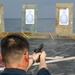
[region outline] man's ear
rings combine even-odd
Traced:
[[[29,52],[27,51],[25,55],[27,56],[25,57],[29,57]]]
[[[0,60],[2,60],[2,54],[0,52]]]
[[[25,58],[26,62],[29,62],[29,54],[28,50],[25,54]]]

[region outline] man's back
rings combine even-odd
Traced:
[[[0,75],[31,75],[33,74],[28,74],[23,70],[15,68],[5,68],[3,72],[0,73]],[[47,69],[43,68],[41,69],[37,72],[37,75],[51,75]]]
[[[5,68],[3,72],[0,73],[0,75],[27,75],[27,73],[23,70],[15,68]]]

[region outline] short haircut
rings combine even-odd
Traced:
[[[28,40],[24,37],[20,35],[16,34],[11,34],[5,37],[1,40],[1,49],[2,59],[5,63],[9,63],[10,58],[14,60],[15,59],[16,60],[16,58],[14,58],[14,55],[15,57],[16,55],[18,60],[19,58],[25,51],[25,50],[29,50],[29,45]]]

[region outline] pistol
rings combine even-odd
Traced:
[[[34,52],[37,53],[41,52],[43,47],[44,47],[44,44],[42,44],[36,49],[34,49]]]
[[[36,49],[34,49],[34,52],[37,53],[42,52],[42,48],[44,47],[44,44],[42,44]],[[40,55],[38,59],[36,62],[40,62]]]

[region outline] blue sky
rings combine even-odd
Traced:
[[[4,18],[21,18],[22,14],[22,4],[25,3],[23,4],[28,3],[33,3],[38,4],[38,18],[55,18],[56,14],[56,10],[55,12],[56,8],[56,3],[60,2],[59,3],[71,2],[75,4],[75,0],[0,0],[0,4],[3,4],[4,6]],[[75,7],[74,9],[74,14],[75,12]],[[75,19],[75,14],[74,17]],[[75,6],[75,5],[74,4],[74,6]]]

